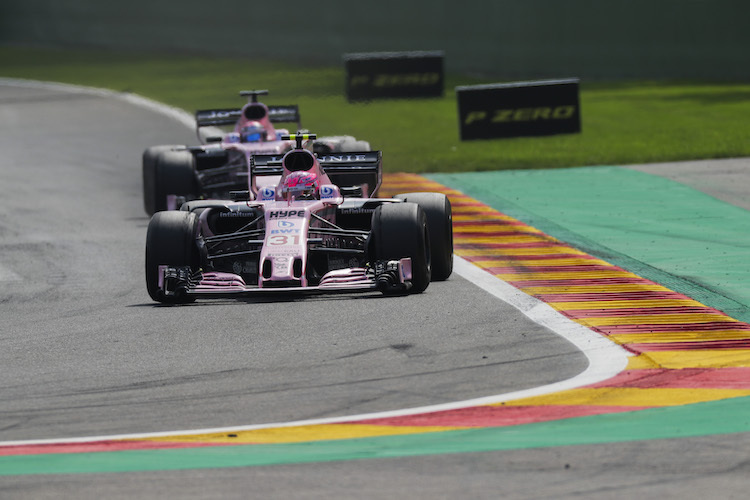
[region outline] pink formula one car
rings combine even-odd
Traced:
[[[143,195],[145,211],[150,215],[160,210],[175,209],[185,201],[210,198],[227,199],[230,191],[248,189],[248,174],[251,156],[255,154],[282,154],[294,148],[294,141],[280,139],[282,135],[289,135],[289,129],[275,129],[274,123],[296,123],[298,131],[301,127],[298,105],[268,106],[257,101],[258,96],[268,94],[267,90],[239,92],[249,100],[241,109],[225,109],[203,110],[196,112],[196,131],[202,145],[192,147],[172,145],[151,146],[143,152]],[[342,151],[370,151],[370,145],[365,141],[358,141],[352,136],[332,136],[318,139],[311,144],[313,151],[320,154]],[[232,130],[224,131],[221,127],[233,126]]]
[[[233,192],[231,200],[198,200],[185,202],[178,211],[158,211],[149,222],[146,244],[146,282],[150,298],[163,303],[185,303],[200,297],[212,297],[261,292],[340,292],[379,290],[385,293],[421,293],[432,280],[445,280],[451,275],[453,264],[453,245],[451,207],[446,195],[438,193],[409,193],[390,198],[377,198],[365,193],[376,193],[380,184],[382,155],[379,151],[317,155],[304,147],[316,138],[314,134],[296,134],[280,137],[295,142],[295,148],[283,155],[256,155],[251,160],[249,190]],[[344,191],[357,195],[344,197]]]

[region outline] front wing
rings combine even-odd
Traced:
[[[405,258],[395,261],[377,261],[374,267],[362,268],[350,268],[331,271],[325,274],[317,286],[279,287],[263,287],[247,284],[241,276],[232,273],[216,272],[192,272],[189,267],[179,267],[159,266],[158,286],[167,297],[185,296],[212,297],[243,294],[272,293],[331,293],[362,292],[379,290],[385,293],[392,292],[407,291],[411,286],[411,258]]]

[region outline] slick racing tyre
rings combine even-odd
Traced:
[[[156,165],[158,156],[165,152],[182,146],[174,145],[159,145],[147,148],[142,155],[143,203],[144,201],[144,209],[148,215],[152,215],[157,211],[156,206],[156,193],[155,189],[156,175]]]
[[[412,285],[408,293],[422,293],[430,283],[430,252],[427,220],[424,212],[418,204],[406,203],[387,203],[378,207],[373,214],[370,246],[370,250],[375,260],[397,260],[407,257],[411,258],[412,268]],[[390,293],[387,289],[383,293]]]
[[[159,265],[166,265],[172,267],[190,266],[192,270],[197,268],[199,256],[196,244],[196,237],[198,226],[198,220],[194,213],[182,211],[164,211],[156,213],[151,219],[147,231],[145,258],[146,285],[150,297],[157,302],[166,303],[190,303],[196,299],[185,295],[167,296],[159,288]]]
[[[167,210],[167,195],[183,196],[188,200],[196,198],[199,190],[195,170],[195,160],[193,154],[186,150],[167,150],[160,153],[156,158],[154,172],[154,179],[152,192],[154,201],[154,213],[163,210]]]
[[[395,198],[418,204],[424,210],[429,228],[431,261],[431,276],[433,281],[444,281],[452,274],[453,264],[453,244],[452,211],[449,199],[443,193],[419,192],[417,193],[408,193],[396,195]]]

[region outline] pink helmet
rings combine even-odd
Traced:
[[[295,199],[313,199],[317,198],[319,186],[319,182],[317,174],[306,171],[296,171],[288,175],[285,179],[281,190],[283,198],[288,200]]]

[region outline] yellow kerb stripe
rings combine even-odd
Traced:
[[[620,278],[625,277],[632,278],[637,276],[626,271],[614,270],[590,271],[592,272],[580,271],[573,271],[551,272],[546,273],[542,272],[536,273],[532,272],[526,273],[507,273],[497,274],[498,277],[506,281],[550,280],[598,279],[605,278]]]
[[[503,248],[471,249],[456,249],[454,253],[464,256],[492,256],[496,255],[519,256],[550,255],[585,255],[584,253],[567,247],[559,246],[538,246],[540,247],[520,248]]]
[[[632,356],[628,358],[628,362],[626,370],[636,370],[657,369],[661,367],[652,359],[648,356],[644,354],[641,354],[636,356]]]
[[[174,442],[230,443],[241,444],[286,443],[359,438],[447,431],[459,429],[461,427],[421,426],[389,426],[346,424],[326,424],[291,427],[279,427],[236,432],[231,434],[237,437],[229,437],[228,433],[200,434],[162,437],[146,439],[149,441]]]
[[[629,316],[575,318],[574,320],[582,324],[590,326],[633,325],[640,324],[644,325],[649,324],[690,324],[716,322],[727,322],[727,328],[731,328],[731,323],[736,323],[738,321],[721,314],[686,313],[686,314],[635,315]]]
[[[506,402],[505,406],[569,405],[622,406],[646,406],[650,407],[675,406],[746,396],[750,395],[750,390],[722,389],[667,388],[582,388],[541,396]]]
[[[531,295],[550,294],[607,293],[637,292],[642,291],[659,291],[670,292],[671,290],[663,286],[649,283],[628,283],[624,284],[602,285],[579,285],[537,286],[523,287],[520,289]]]
[[[650,361],[661,367],[671,369],[696,368],[717,368],[740,367],[750,367],[750,349],[718,349],[714,350],[706,349],[691,351],[654,351],[641,355],[648,357]]]
[[[456,244],[495,244],[502,243],[506,244],[513,243],[541,243],[554,242],[558,241],[550,237],[535,236],[529,235],[525,235],[521,236],[506,236],[500,237],[496,236],[484,237],[464,237],[456,238]]]
[[[611,340],[619,344],[642,343],[660,343],[683,342],[734,340],[750,339],[750,331],[744,330],[715,330],[713,331],[685,331],[665,332],[661,331],[657,332],[642,334],[620,334],[606,336]]]
[[[689,307],[705,307],[701,303],[691,299],[657,299],[655,300],[602,300],[567,302],[549,302],[549,305],[558,310],[583,310],[616,309],[639,308]]]
[[[454,211],[452,218],[454,222],[469,222],[473,221],[480,222],[488,220],[507,222],[515,222],[515,219],[505,216],[496,212],[483,214],[479,216],[472,214],[463,214],[457,211]],[[515,224],[511,225],[509,224],[509,227],[519,227]]]
[[[507,233],[532,234],[543,234],[542,232],[534,228],[526,226],[516,227],[518,226],[509,226],[506,228],[488,225],[480,225],[462,226],[454,226],[453,230],[454,238],[460,238],[462,234],[467,233],[489,233],[489,234],[502,232]],[[504,239],[510,235],[498,235],[497,238],[502,238]]]
[[[592,259],[569,257],[571,258],[559,258],[538,260],[521,258],[515,259],[502,258],[489,260],[476,261],[475,264],[484,267],[513,267],[513,266],[534,268],[535,267],[558,266],[606,266],[610,264],[597,259]]]

